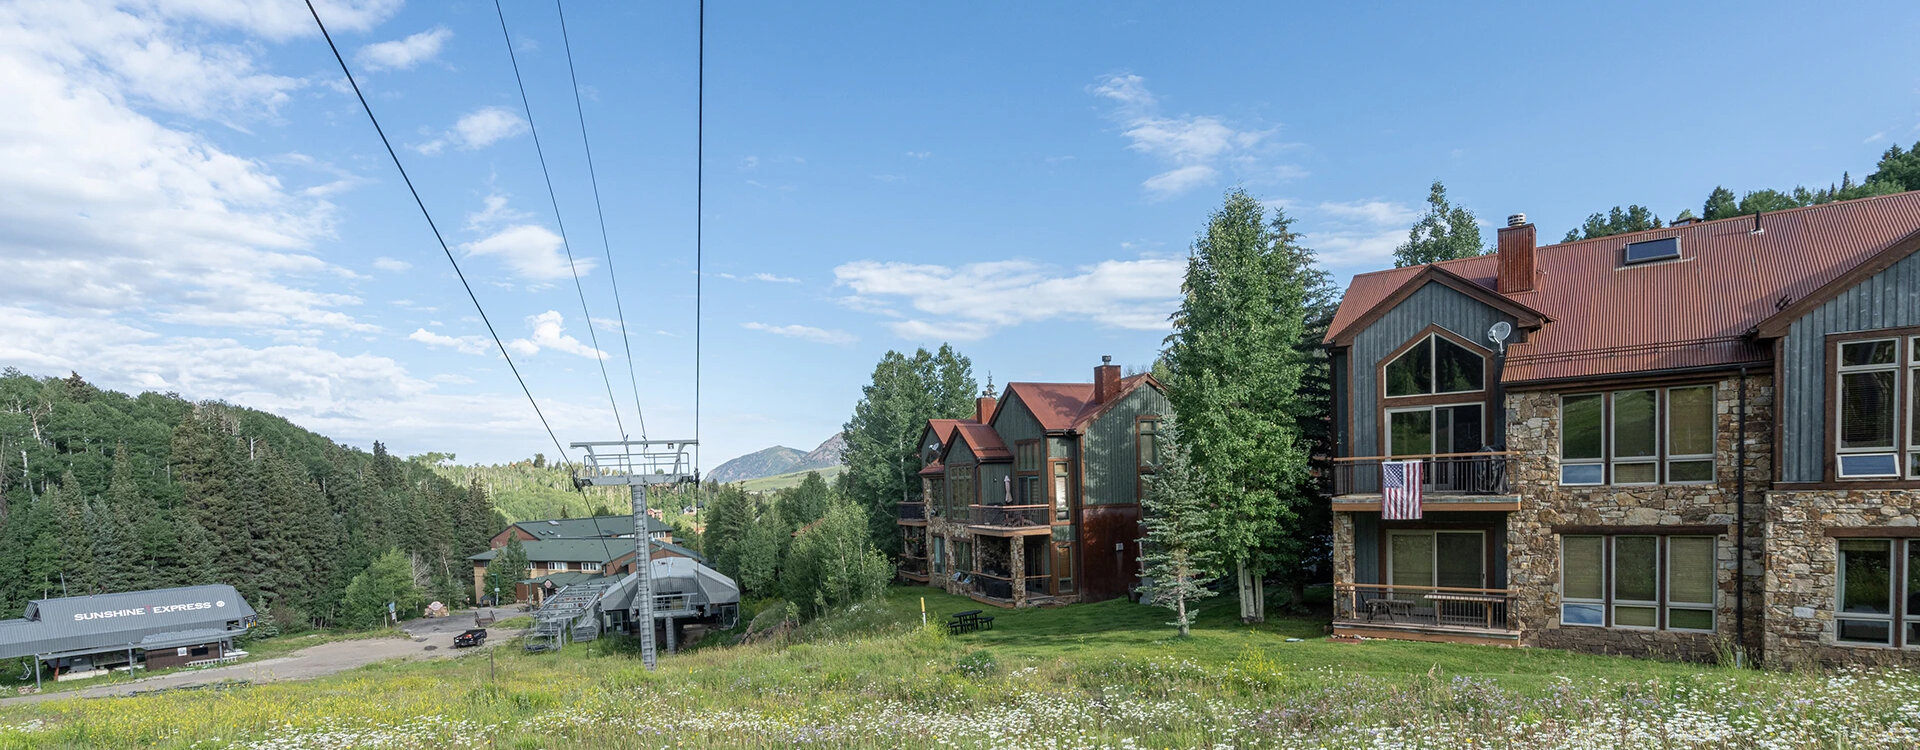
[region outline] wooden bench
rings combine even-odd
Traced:
[[[1410,617],[1412,613],[1412,602],[1404,600],[1389,598],[1374,598],[1364,602],[1366,617],[1370,621],[1382,616],[1389,621],[1395,621],[1400,617]]]
[[[968,610],[952,614],[947,624],[949,633],[956,634],[986,630],[991,630],[994,617],[983,615],[983,610]]]

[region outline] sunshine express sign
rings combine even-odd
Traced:
[[[137,616],[216,609],[226,607],[226,602],[222,600],[211,602],[197,602],[177,604],[147,606],[91,612],[75,613],[72,618],[76,621],[85,621]]]

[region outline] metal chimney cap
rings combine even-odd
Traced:
[[[1516,213],[1511,215],[1507,219],[1507,227],[1516,227],[1525,225],[1528,219],[1524,213]]]
[[[1111,355],[1102,355],[1102,361],[1103,365],[1110,365],[1112,359]]]

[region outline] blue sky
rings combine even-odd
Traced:
[[[1287,209],[1336,276],[1385,267],[1436,177],[1490,229],[1508,213],[1527,212],[1547,240],[1611,205],[1639,202],[1670,218],[1719,183],[1740,191],[1862,176],[1888,144],[1920,141],[1920,54],[1911,47],[1920,5],[1767,3],[1446,9],[1410,4],[808,4],[713,2],[708,11],[703,435],[707,465],[776,443],[809,449],[841,425],[882,352],[952,341],[994,380],[1084,380],[1104,353],[1127,365],[1150,362],[1167,328],[1185,249],[1225,190],[1236,185]],[[493,462],[552,451],[299,2],[0,2],[0,229],[0,363],[41,375],[76,371],[107,388],[167,391],[270,409],[345,442]],[[553,4],[511,1],[506,12],[594,322],[582,315],[492,4],[360,0],[320,6],[399,153],[563,441],[609,439],[617,434],[598,365],[604,360],[633,434],[633,399]],[[681,438],[693,432],[694,4],[574,2],[567,13],[649,435]]]

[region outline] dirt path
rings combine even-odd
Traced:
[[[258,683],[312,679],[387,660],[410,658],[447,658],[467,652],[453,648],[453,638],[473,624],[471,613],[460,613],[449,617],[403,623],[402,630],[411,634],[412,638],[384,638],[342,641],[322,644],[277,657],[213,668],[175,672],[130,682],[0,699],[0,705],[18,705],[71,698],[90,698],[127,695],[140,692],[234,681]],[[491,648],[518,635],[520,631],[491,630],[486,648]]]

